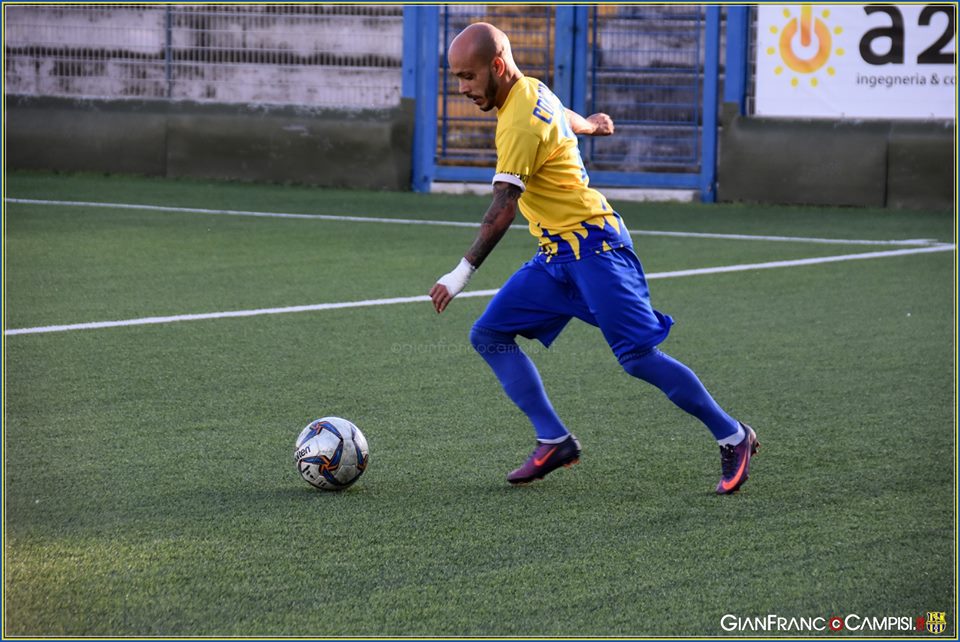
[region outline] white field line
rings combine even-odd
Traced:
[[[172,323],[176,322],[254,316],[377,306],[431,301],[429,295],[416,296],[272,308],[152,317],[113,321],[107,321],[13,329],[6,330],[5,335],[33,334],[116,327]],[[647,274],[647,279],[661,279],[734,272],[814,265],[855,260],[885,258],[935,252],[953,251],[956,247],[951,244],[940,244],[935,246],[802,259],[704,268]],[[496,294],[499,289],[462,292],[457,298],[490,297]]]
[[[438,226],[469,228],[480,228],[480,222],[473,222],[354,216],[309,214],[218,209],[211,209],[116,203],[6,198],[6,202],[11,203],[68,207],[91,207],[230,216],[297,219],[348,222]],[[930,246],[938,243],[934,239],[885,240],[843,239],[808,237],[707,233],[650,230],[630,230],[632,236],[654,236],[759,241],[774,241],[825,244],[883,246]],[[514,224],[511,229],[528,229],[526,224]]]

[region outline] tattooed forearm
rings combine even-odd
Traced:
[[[493,201],[485,214],[477,238],[464,257],[475,267],[479,267],[504,235],[514,219],[516,214],[517,203],[522,193],[519,187],[508,183],[499,182],[494,185]]]

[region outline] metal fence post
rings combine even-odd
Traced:
[[[700,175],[701,202],[716,202],[716,180],[718,113],[719,38],[720,24],[720,6],[708,6],[706,12],[703,82],[702,130],[702,149]]]
[[[587,53],[587,40],[589,25],[588,7],[558,6],[555,10],[556,23],[554,53],[554,92],[565,106],[575,111],[581,112],[585,111],[585,103],[587,75],[586,71]]]
[[[572,106],[572,102],[574,78],[574,54],[572,44],[575,27],[575,8],[568,6],[557,6],[555,10],[554,74],[553,91],[565,106]]]
[[[166,96],[168,99],[172,97],[173,79],[172,68],[172,7],[168,4],[165,8],[165,68],[166,90]]]
[[[438,53],[439,31],[439,6],[419,6],[415,8],[417,16],[417,31],[416,64],[418,68],[416,75],[416,99],[411,188],[417,192],[429,192],[434,178],[437,138],[437,102],[439,57]]]
[[[591,9],[586,6],[578,6],[574,8],[575,15],[574,22],[573,39],[570,44],[573,51],[573,77],[571,101],[568,106],[574,111],[586,115],[586,83],[588,78],[587,67],[589,45],[588,40],[590,25],[589,13]],[[588,74],[592,78],[594,74]]]
[[[404,5],[403,10],[402,79],[401,94],[402,98],[416,98],[418,82],[418,50],[420,41],[419,24],[420,7]]]
[[[746,97],[746,89],[748,69],[749,27],[750,7],[732,5],[727,7],[726,34],[726,58],[724,92],[724,102],[738,104],[740,114],[745,115]]]

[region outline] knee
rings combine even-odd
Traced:
[[[505,346],[517,345],[513,335],[498,332],[490,330],[474,325],[471,330],[469,336],[470,343],[476,351],[482,354],[492,352]]]
[[[656,347],[642,353],[629,355],[626,359],[621,360],[621,365],[626,372],[632,376],[644,380],[649,380],[651,376],[651,371],[655,366],[658,359],[659,351]]]
[[[472,346],[478,352],[489,343],[489,338],[486,332],[474,325],[471,329],[469,335],[469,339]]]

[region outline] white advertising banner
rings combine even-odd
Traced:
[[[757,24],[755,114],[765,116],[835,118],[929,119],[956,119],[955,5],[844,5],[762,5],[758,7]]]

